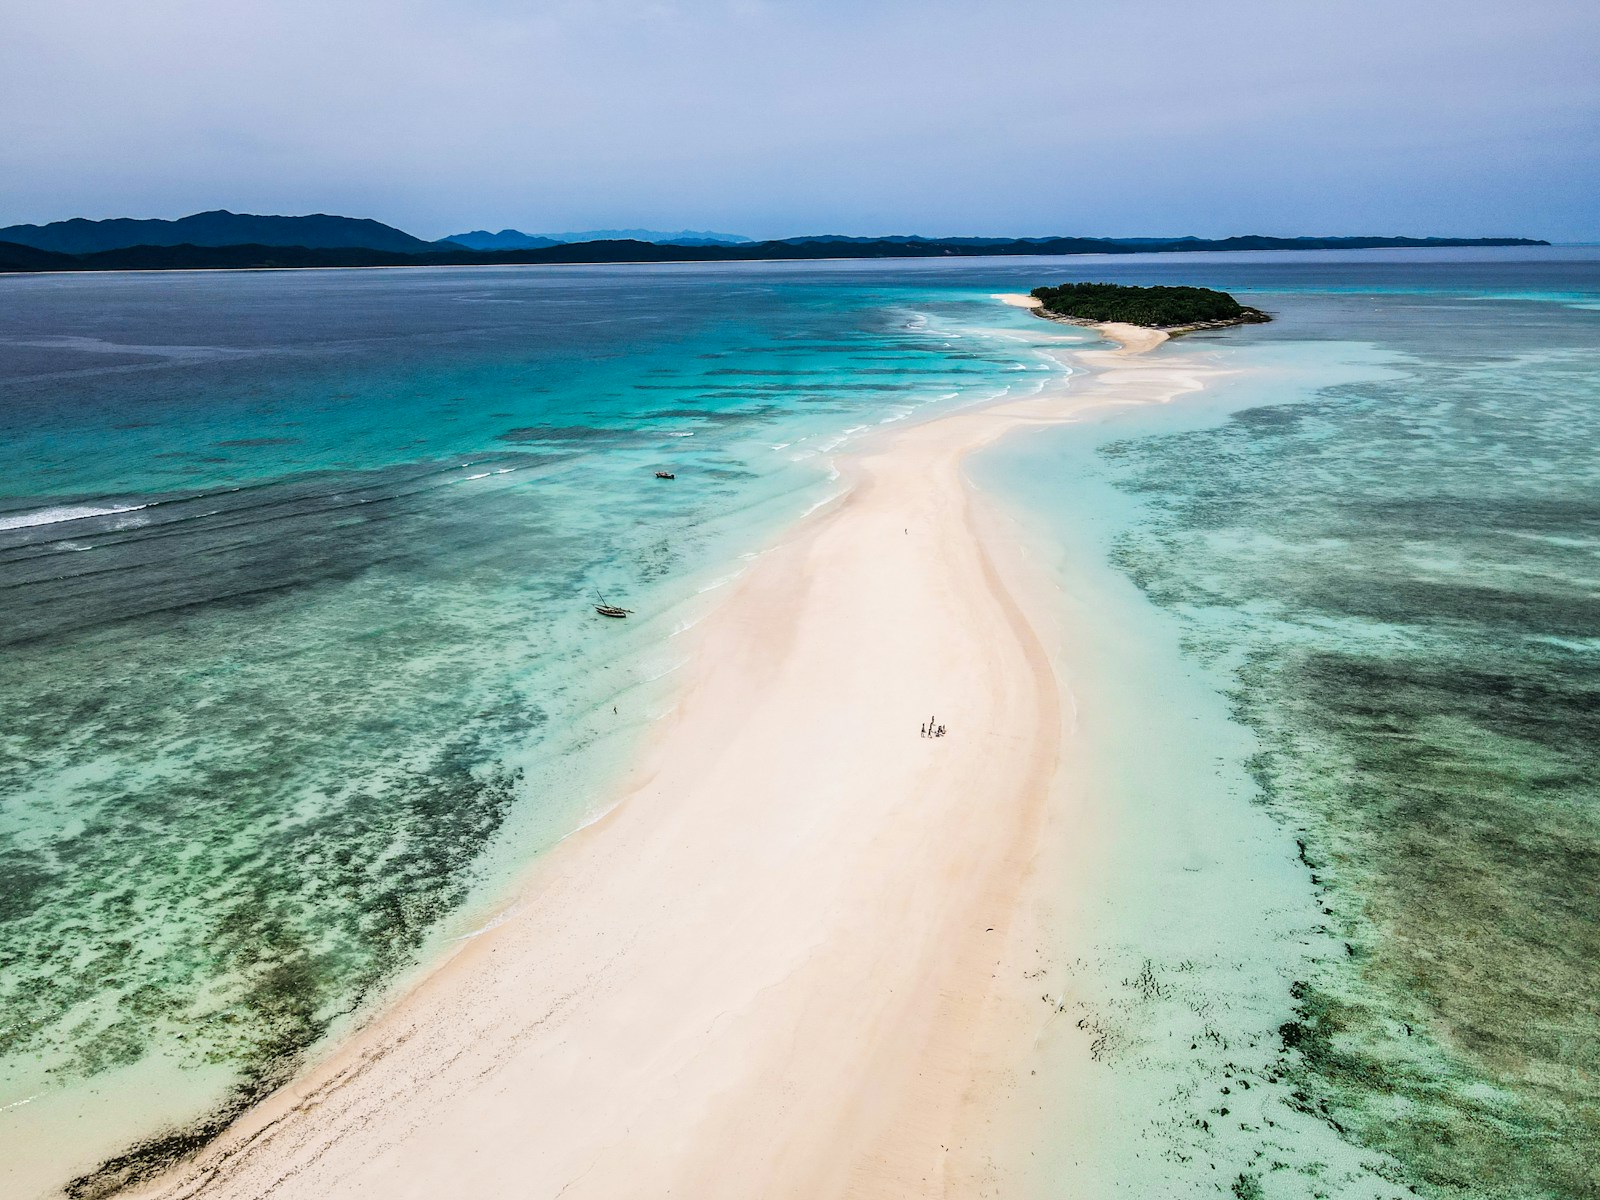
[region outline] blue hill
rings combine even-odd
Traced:
[[[243,244],[319,248],[358,248],[417,254],[431,249],[430,243],[377,221],[324,214],[289,216],[239,214],[217,209],[175,220],[119,218],[100,221],[77,218],[40,225],[23,224],[0,228],[0,241],[66,254],[83,254],[141,246],[230,246]]]
[[[751,244],[751,239],[738,235],[688,230],[669,232],[641,229],[605,229],[541,235],[531,235],[515,229],[503,229],[496,234],[482,229],[450,236],[435,244],[444,248],[450,243],[481,251],[533,249],[558,245],[602,241],[634,241],[660,245],[705,246]]]

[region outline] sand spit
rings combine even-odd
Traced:
[[[758,561],[700,627],[683,695],[616,809],[542,858],[507,914],[306,1075],[249,1114],[215,1144],[141,1193],[164,1197],[696,1197],[900,1197],[980,1194],[991,1100],[1038,1031],[1039,1009],[1023,971],[1034,952],[1022,927],[1041,831],[1073,765],[1071,710],[1035,623],[1051,620],[1047,604],[1025,604],[1029,570],[959,468],[966,454],[1021,426],[1068,421],[1095,405],[1164,402],[1203,384],[1207,366],[1102,350],[1079,355],[1098,370],[1067,393],[952,415],[885,435],[841,465],[849,490]],[[930,715],[949,728],[943,739],[918,736]]]
[[[997,293],[994,298],[1012,307],[1027,309],[1044,318],[1094,329],[1119,345],[1124,353],[1143,353],[1169,339],[1172,332],[1118,322],[1099,322],[1081,321],[1044,313],[1041,300],[1024,293]]]

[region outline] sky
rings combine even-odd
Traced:
[[[770,237],[810,233],[1141,236],[1401,234],[1600,241],[1600,3],[1595,0],[873,0],[526,0],[0,0],[0,225],[74,217],[175,217],[204,209],[369,216],[430,238],[481,227],[542,232],[611,227],[694,228]]]

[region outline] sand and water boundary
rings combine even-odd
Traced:
[[[1043,1020],[1026,970],[1043,932],[1030,917],[1042,833],[1068,795],[1078,703],[1054,672],[1048,644],[1071,634],[1052,622],[1045,584],[961,471],[966,455],[1016,430],[1078,419],[1095,406],[1164,403],[1204,385],[1206,370],[1192,361],[1140,355],[1165,337],[1108,328],[1123,349],[1077,354],[1092,372],[1061,393],[951,414],[877,436],[840,463],[848,489],[763,555],[698,629],[680,704],[659,730],[615,808],[535,863],[509,916],[469,942],[353,1037],[143,1194],[166,1196],[853,1196],[972,1194],[992,1172],[991,1113]],[[1050,858],[1050,888],[1072,874],[1071,853]],[[918,736],[930,716],[950,729],[941,740]]]

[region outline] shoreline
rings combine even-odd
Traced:
[[[1041,829],[1057,805],[1073,706],[1043,646],[1061,634],[1028,619],[1046,590],[960,467],[966,455],[1021,427],[1062,423],[1103,404],[1164,403],[1203,384],[1196,373],[1124,361],[1166,339],[1129,326],[1118,351],[1076,352],[1102,371],[1071,392],[958,412],[880,435],[845,461],[848,490],[761,557],[699,628],[680,708],[659,732],[614,807],[547,853],[497,919],[294,1083],[265,1100],[198,1155],[133,1194],[168,1196],[525,1194],[932,1195],[983,1174],[988,1151],[977,1137],[995,1087],[1038,1031],[1022,926]],[[951,732],[930,742],[911,732],[930,710]]]
[[[1162,341],[1190,333],[1233,328],[1271,322],[1271,317],[1256,309],[1247,309],[1248,315],[1237,318],[1169,326],[1146,326],[1117,322],[1096,321],[1064,315],[1046,310],[1042,302],[1027,293],[1005,293],[995,297],[1009,306],[1026,309],[1039,318],[1077,327],[1094,329],[1132,352],[1138,352],[1133,348],[1148,349]]]
[[[313,271],[397,271],[457,269],[467,270],[536,267],[734,266],[744,264],[772,265],[845,262],[862,264],[955,262],[968,263],[993,261],[1007,263],[1033,258],[1126,260],[1129,254],[1099,251],[1065,253],[964,255],[951,259],[927,254],[873,258],[845,255],[838,256],[717,259],[624,259],[587,262],[558,261],[522,263],[413,263],[286,266],[146,267],[0,270],[0,279],[150,275],[275,273]],[[1600,242],[1536,242],[1530,243],[1453,246],[1384,246],[1360,247],[1169,250],[1140,252],[1140,256],[1183,255],[1247,256],[1273,262],[1271,255],[1430,253],[1434,251],[1464,250],[1555,251],[1593,248]]]
[[[1080,328],[1092,329],[1117,344],[1121,354],[1137,354],[1147,352],[1171,338],[1171,331],[1117,322],[1093,322],[1058,316],[1044,312],[1041,301],[1025,293],[1000,293],[993,297],[1008,306],[1029,311],[1033,316]]]

